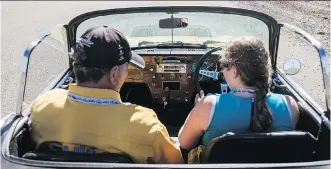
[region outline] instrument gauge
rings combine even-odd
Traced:
[[[214,60],[210,59],[205,59],[200,69],[201,70],[216,71],[217,71],[217,64]],[[190,67],[191,72],[195,72],[196,68],[196,64],[198,63],[195,62],[191,64]],[[202,80],[203,76],[201,75],[199,75],[199,79]]]
[[[195,72],[196,67],[196,63],[192,63],[190,66],[190,68],[191,72]]]

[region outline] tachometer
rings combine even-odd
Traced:
[[[201,70],[217,71],[217,64],[214,60],[210,59],[205,59],[205,60],[202,65],[200,69]],[[196,66],[197,63],[192,63],[190,66],[190,68],[191,72],[195,72]],[[199,75],[199,80],[202,80],[203,76],[204,75]]]

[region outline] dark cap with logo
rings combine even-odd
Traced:
[[[129,43],[123,34],[116,29],[104,26],[90,28],[86,31],[72,48],[72,53],[70,54],[75,63],[86,67],[105,68],[111,68],[117,65],[121,65],[125,63],[129,63],[134,66],[141,69],[145,68],[145,63],[143,58],[131,50]]]

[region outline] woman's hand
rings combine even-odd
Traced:
[[[204,92],[202,89],[200,92],[200,96],[198,92],[196,95],[195,102],[195,106],[198,102],[202,101],[201,100],[204,96]]]

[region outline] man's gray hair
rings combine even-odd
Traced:
[[[76,81],[79,85],[79,83],[90,82],[98,83],[101,79],[103,77],[106,75],[110,75],[109,74],[110,69],[104,68],[85,67],[81,65],[77,64],[76,65],[74,61],[73,63],[73,70],[76,77]]]

